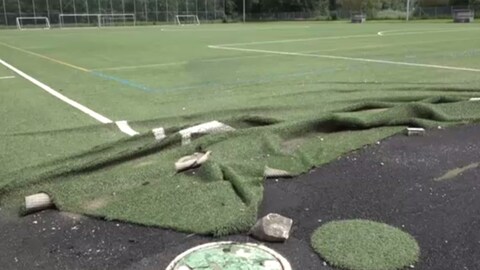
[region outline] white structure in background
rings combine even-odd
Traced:
[[[420,1],[412,0],[407,0],[406,3],[406,21],[409,21],[412,16],[412,15],[415,11],[415,7],[418,3]]]
[[[19,30],[30,29],[50,29],[50,23],[48,18],[46,17],[17,17],[16,19],[16,23],[17,27]]]
[[[136,21],[135,14],[130,14],[124,13],[126,14],[100,14],[100,27],[111,26],[122,26],[129,25],[134,26],[136,25]]]
[[[454,23],[470,23],[474,21],[475,14],[474,10],[466,9],[453,9],[452,11]]]
[[[118,26],[136,26],[136,21],[135,14],[126,13],[124,14],[87,14],[59,14],[59,24],[61,28],[68,27],[95,27]]]
[[[176,15],[175,18],[175,24],[183,26],[188,24],[199,25],[201,24],[197,15]]]

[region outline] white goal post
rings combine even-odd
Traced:
[[[175,18],[175,23],[178,25],[182,25],[182,26],[187,24],[200,25],[200,22],[197,15],[176,15]]]
[[[50,29],[50,22],[48,18],[46,17],[17,17],[16,19],[16,23],[17,27],[19,30],[30,29]]]
[[[59,24],[60,28],[62,28],[72,26],[95,26],[100,27],[100,21],[99,14],[59,14]]]
[[[135,26],[136,24],[136,19],[135,14],[91,14],[88,13],[84,14],[59,14],[59,24],[60,28],[71,27],[101,27],[121,25],[122,26],[128,25]]]
[[[104,26],[108,26],[125,25],[128,23],[133,26],[137,25],[136,24],[136,19],[135,14],[130,14],[124,13],[126,14],[100,14],[100,27]]]

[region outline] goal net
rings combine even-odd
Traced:
[[[100,17],[100,26],[104,27],[109,26],[135,26],[136,22],[135,15],[133,14],[101,14]]]
[[[100,21],[99,14],[59,14],[59,24],[61,28],[70,27],[100,27]]]
[[[474,21],[474,17],[475,15],[473,10],[467,9],[454,9],[456,10],[452,10],[453,18],[454,22],[457,23],[469,23]]]
[[[135,26],[136,22],[135,15],[133,14],[59,14],[59,23],[61,28],[70,27],[96,27],[119,26]]]
[[[50,23],[48,18],[46,17],[17,17],[16,20],[17,28],[21,30],[28,29],[50,29]]]
[[[366,15],[364,13],[358,12],[352,12],[351,17],[351,22],[354,23],[362,23],[366,22]]]
[[[175,21],[177,25],[200,25],[200,22],[197,15],[176,15],[175,17]]]

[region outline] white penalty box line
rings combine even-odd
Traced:
[[[228,47],[220,45],[209,45],[208,48],[215,49],[237,51],[270,54],[282,55],[289,56],[297,56],[315,58],[352,61],[374,63],[394,65],[404,66],[419,67],[437,69],[452,70],[461,71],[476,72],[480,72],[480,69],[461,67],[445,66],[441,65],[427,64],[393,61],[388,60],[372,59],[364,58],[348,57],[331,55],[317,54],[305,53],[293,52],[277,51],[269,50],[253,49],[232,47]]]
[[[328,36],[308,38],[301,38],[291,39],[275,40],[257,41],[236,43],[217,44],[213,46],[226,47],[248,46],[257,45],[280,44],[285,43],[309,42],[310,41],[333,40],[351,39],[358,38],[372,38],[385,37],[398,36],[409,35],[428,34],[443,33],[454,32],[458,32],[479,31],[480,28],[468,28],[466,29],[445,29],[418,31],[402,32],[401,33],[402,29],[381,31],[374,34],[359,34],[355,35],[333,36]]]
[[[49,86],[41,82],[36,79],[13,66],[6,62],[0,59],[0,64],[1,64],[38,87],[69,105],[79,110],[93,118],[103,124],[109,124],[114,123],[114,121],[73,100],[60,93]],[[135,131],[128,125],[127,121],[117,121],[115,123],[120,130],[124,133],[130,136],[134,136],[140,133]]]

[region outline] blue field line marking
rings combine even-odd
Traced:
[[[294,73],[285,73],[266,76],[261,76],[256,79],[245,80],[241,80],[237,82],[226,82],[222,83],[216,82],[208,82],[192,85],[182,86],[166,89],[165,92],[178,91],[195,89],[199,89],[207,87],[213,87],[230,88],[238,86],[239,87],[258,84],[265,84],[277,82],[284,80],[286,78],[291,78],[304,76],[309,75],[317,75],[328,74],[337,72],[342,71],[356,72],[366,66],[362,64],[352,64],[348,66],[340,68],[327,68],[317,69],[309,71],[305,71]]]
[[[145,92],[150,92],[148,93],[157,92],[159,91],[156,89],[151,88],[139,83],[129,80],[109,75],[96,71],[91,71],[91,73],[98,77],[105,79],[114,81],[126,86],[141,90]]]
[[[173,92],[185,90],[200,89],[208,87],[223,88],[239,87],[258,84],[272,83],[284,80],[285,78],[289,78],[310,75],[316,75],[334,73],[340,71],[348,71],[352,72],[358,69],[350,69],[354,67],[364,66],[361,64],[351,64],[350,66],[339,68],[325,68],[308,71],[304,71],[295,73],[290,73],[278,74],[267,76],[260,76],[258,79],[242,80],[235,82],[208,82],[192,85],[181,86],[164,89],[157,89],[148,87],[140,83],[114,76],[109,75],[98,71],[89,71],[94,75],[101,78],[114,81],[126,86],[141,90],[148,93],[169,92]]]

